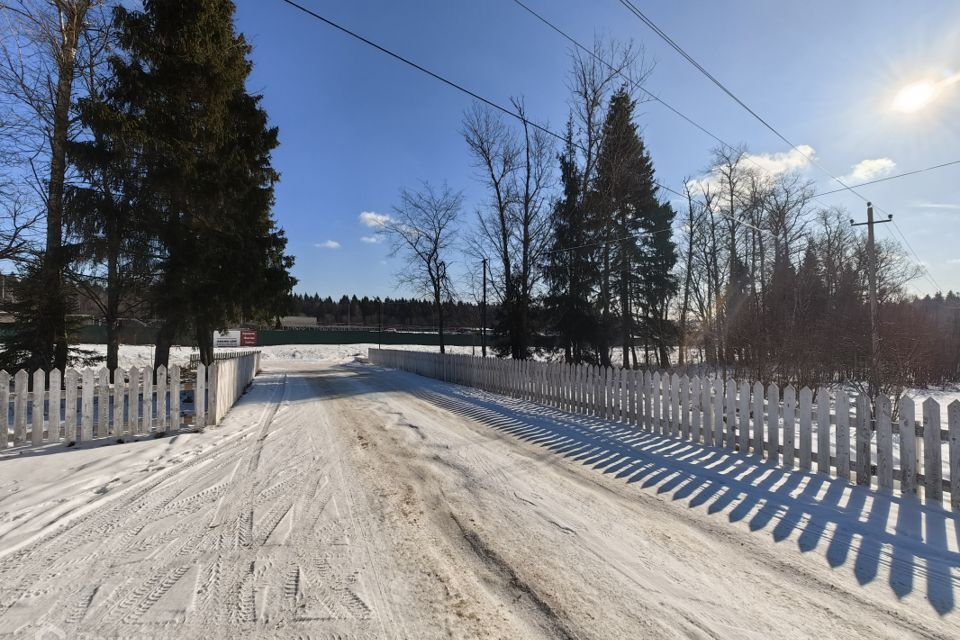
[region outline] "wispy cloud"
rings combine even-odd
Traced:
[[[766,153],[745,153],[739,165],[749,170],[757,171],[770,176],[774,176],[793,171],[801,171],[809,167],[816,153],[815,149],[809,145],[799,145],[798,147],[784,152]],[[708,188],[715,193],[723,193],[723,182],[716,170],[691,181],[692,186],[698,188]]]
[[[370,244],[378,244],[384,241],[382,236],[373,235],[375,236],[363,236],[360,238],[362,242]]]
[[[341,244],[334,240],[328,240],[321,243],[314,243],[313,247],[318,248],[334,250],[341,248]]]
[[[960,258],[953,258],[951,259],[946,260],[947,265],[948,264],[956,264],[960,265]]]
[[[851,183],[858,183],[867,182],[891,174],[897,166],[893,160],[885,157],[871,159],[865,159],[852,166],[850,173],[843,177],[844,182]]]
[[[913,205],[916,208],[932,209],[953,210],[960,210],[960,204],[945,203],[925,202],[920,202]]]
[[[814,148],[809,145],[800,145],[796,148],[785,152],[777,153],[745,154],[745,166],[751,166],[771,175],[778,175],[789,171],[800,170],[809,166],[815,154]]]
[[[359,219],[362,225],[372,228],[382,228],[385,224],[391,220],[390,215],[369,211],[364,211],[359,214]]]

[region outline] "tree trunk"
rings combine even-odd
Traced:
[[[444,314],[441,295],[438,289],[435,288],[434,301],[437,311],[438,327],[439,349],[441,354],[445,354],[444,335]]]
[[[169,320],[165,320],[157,334],[155,346],[154,369],[163,366],[169,368],[169,353],[178,328],[176,324]]]
[[[213,329],[203,322],[195,321],[196,329],[196,336],[200,358],[201,362],[207,367],[214,362]]]
[[[58,53],[57,83],[55,92],[52,128],[50,140],[50,169],[47,193],[47,204],[45,250],[42,267],[45,292],[49,303],[45,312],[50,314],[47,335],[41,336],[41,341],[55,345],[53,367],[63,370],[67,367],[68,350],[63,283],[63,253],[62,248],[64,187],[67,162],[66,153],[69,125],[69,113],[72,97],[77,41],[86,8],[74,8],[67,4],[67,10],[75,9],[62,17],[61,29],[63,36]]]
[[[110,372],[111,379],[118,365],[119,343],[119,288],[117,284],[117,256],[112,254],[108,257],[107,296],[105,316],[107,348],[106,367]]]
[[[630,300],[630,291],[629,282],[630,268],[629,261],[626,256],[627,248],[625,243],[621,243],[621,254],[620,293],[622,311],[621,316],[621,334],[622,356],[622,366],[629,368],[629,355],[631,339],[632,319]],[[626,226],[624,221],[623,226]]]
[[[601,366],[608,367],[611,365],[609,338],[610,326],[610,264],[609,247],[605,245],[603,251],[603,270],[601,282],[601,324],[599,340],[599,346]]]

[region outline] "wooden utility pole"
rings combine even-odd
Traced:
[[[486,330],[487,292],[487,258],[482,258],[483,274],[483,286],[481,308],[481,339],[482,357],[486,357],[487,353],[486,342]]]
[[[867,262],[869,293],[871,339],[869,380],[868,381],[868,393],[872,401],[879,395],[879,358],[880,348],[877,285],[877,264],[875,244],[874,225],[892,221],[892,214],[885,220],[875,221],[872,203],[867,202],[867,221],[858,223],[851,220],[851,226],[867,226]]]

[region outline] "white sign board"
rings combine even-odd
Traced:
[[[238,330],[230,330],[232,331],[220,332],[214,332],[213,337],[213,347],[237,347],[241,346],[241,332]]]

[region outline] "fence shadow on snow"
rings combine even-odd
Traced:
[[[390,385],[410,392],[424,400],[611,476],[687,503],[690,508],[701,508],[718,516],[725,513],[731,522],[746,522],[753,532],[769,531],[777,543],[793,539],[802,553],[821,549],[831,568],[850,567],[861,585],[886,577],[891,590],[899,599],[920,590],[939,615],[954,611],[960,570],[957,542],[960,538],[960,517],[937,504],[925,504],[917,497],[852,485],[849,481],[811,472],[785,469],[732,450],[708,446],[639,430],[633,427],[418,376],[416,385],[402,384]],[[407,372],[391,371],[391,376],[414,376]],[[343,368],[359,373],[357,365],[347,365]]]

